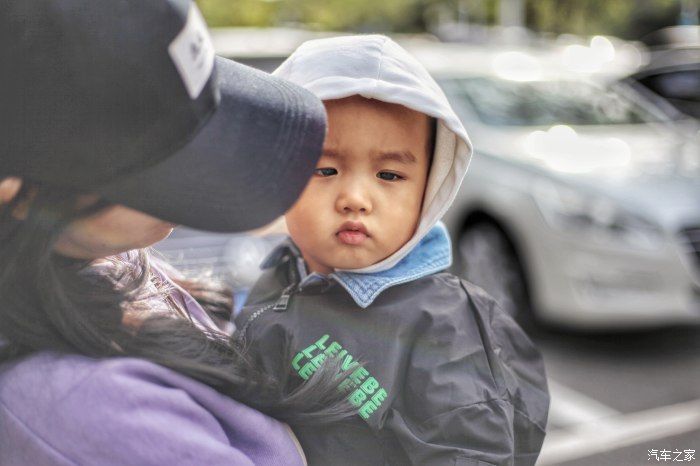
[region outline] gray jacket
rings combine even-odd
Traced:
[[[543,442],[549,401],[542,359],[529,339],[483,290],[450,274],[434,270],[448,267],[449,240],[439,224],[399,265],[377,276],[341,273],[307,276],[297,248],[289,241],[276,249],[265,264],[267,270],[252,291],[248,302],[237,318],[238,338],[248,346],[254,361],[277,374],[291,366],[301,379],[308,378],[329,355],[340,357],[345,369],[354,369],[342,386],[359,415],[346,423],[321,427],[292,426],[301,443],[310,465],[534,465]],[[281,357],[290,346],[296,353],[291,362]]]

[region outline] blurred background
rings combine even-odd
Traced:
[[[700,440],[700,0],[198,0],[219,54],[270,72],[304,40],[340,34],[378,32],[391,35],[422,62],[439,82],[471,136],[476,152],[461,192],[444,220],[453,238],[454,272],[485,288],[520,322],[540,348],[546,361],[552,398],[548,436],[538,465],[622,466],[667,462],[699,463]],[[259,262],[284,236],[283,222],[260,231],[233,235],[210,234],[181,228],[157,247],[168,260],[190,275],[213,274],[233,288],[239,307],[259,273]]]

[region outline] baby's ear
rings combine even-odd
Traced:
[[[0,180],[0,205],[9,203],[13,200],[21,188],[22,184],[22,179],[15,177],[8,177]]]

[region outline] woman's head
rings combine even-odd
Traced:
[[[148,246],[168,235],[175,223],[215,231],[238,231],[264,225],[291,206],[309,178],[321,150],[325,129],[325,113],[321,102],[305,90],[255,70],[215,56],[207,28],[194,2],[145,2],[136,9],[109,0],[50,2],[26,0],[9,0],[0,19],[0,56],[2,60],[0,98],[4,110],[0,114],[0,180],[3,184],[0,211],[0,298],[11,322],[0,327],[6,339],[29,350],[59,346],[77,348],[88,354],[110,354],[116,346],[106,329],[119,332],[109,322],[118,321],[128,294],[111,292],[109,283],[87,282],[78,272],[94,259]],[[99,318],[101,312],[115,311],[108,318]],[[100,306],[100,312],[89,313],[90,306]],[[51,338],[35,337],[43,331]]]
[[[138,271],[124,278],[90,273],[93,259],[149,245],[168,234],[174,223],[216,231],[239,231],[264,225],[291,206],[303,189],[321,152],[325,130],[325,113],[320,100],[301,88],[214,55],[207,29],[194,2],[141,2],[138,8],[123,8],[123,3],[106,0],[49,2],[25,0],[5,1],[0,21],[1,88],[0,137],[0,180],[4,180],[0,204],[0,361],[43,350],[77,353],[93,357],[126,356],[143,358],[191,377],[254,406],[304,411],[303,400],[281,399],[222,333],[203,333],[187,319],[147,318],[136,327],[124,323],[124,311],[132,305],[149,278],[148,255],[141,251]],[[332,378],[316,394],[338,394]]]
[[[326,118],[321,102],[305,90],[215,55],[206,27],[194,2],[147,2],[134,9],[110,0],[67,1],[56,4],[26,0],[9,0],[0,19],[0,57],[3,61],[0,122],[2,195],[0,202],[0,330],[10,347],[24,351],[61,348],[93,355],[123,354],[130,329],[121,326],[123,307],[130,302],[129,290],[117,290],[106,280],[89,280],[80,273],[94,259],[149,245],[168,235],[174,223],[218,231],[237,231],[260,226],[283,213],[295,200],[309,178],[322,147]],[[131,281],[135,289],[146,278],[147,272]]]

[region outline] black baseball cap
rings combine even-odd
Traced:
[[[237,231],[259,227],[285,212],[301,193],[320,155],[326,126],[323,103],[303,88],[215,55],[205,24],[195,4],[188,0],[7,0],[0,15],[0,177],[17,176],[47,184],[100,193],[106,200],[127,206],[171,222],[214,231]]]

